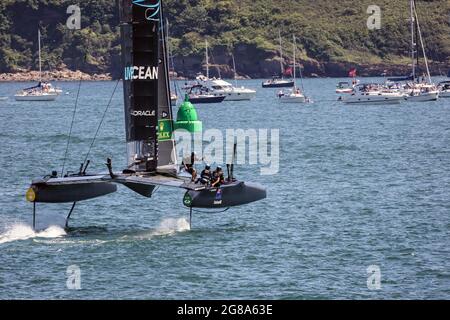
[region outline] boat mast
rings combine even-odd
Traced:
[[[411,26],[410,24],[411,32],[411,49],[412,69],[412,76],[414,82],[416,78],[416,62],[415,55],[416,51],[415,34],[415,28],[414,7],[414,0],[410,0],[410,20]]]
[[[237,87],[237,74],[236,69],[235,58],[233,53],[231,53],[232,57],[233,66],[234,76],[235,87]]]
[[[39,81],[41,84],[42,80],[42,71],[41,54],[41,35],[39,27],[38,28],[38,43],[39,61]]]
[[[412,0],[413,4],[413,9],[417,25],[417,29],[419,36],[420,42],[422,49],[423,55],[427,73],[428,81],[429,85],[430,84],[432,83],[429,68],[428,62],[425,50],[425,48],[422,36],[421,30],[417,13],[415,6],[414,0]]]
[[[206,60],[206,76],[209,81],[209,64],[208,47],[208,42],[209,41],[205,40],[205,44],[206,52],[205,50]]]
[[[281,74],[282,79],[284,74],[283,59],[283,50],[282,45],[281,30],[279,30],[279,37],[280,53],[280,62]]]
[[[294,92],[296,89],[296,38],[294,34],[293,37],[293,56],[294,64],[293,68],[294,68],[293,72],[294,84]]]

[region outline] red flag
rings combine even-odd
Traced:
[[[285,69],[284,75],[287,76],[291,76],[293,75],[293,71],[292,67],[288,67],[290,68]]]
[[[357,73],[357,72],[356,68],[352,68],[349,72],[349,77],[353,77],[352,78],[356,77]]]

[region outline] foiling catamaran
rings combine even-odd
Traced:
[[[89,159],[82,164],[78,173],[72,174],[62,172],[60,177],[55,170],[51,175],[33,181],[26,195],[27,200],[33,204],[33,228],[36,228],[36,203],[71,203],[72,207],[66,219],[66,227],[77,202],[104,196],[115,192],[118,185],[122,185],[147,198],[151,198],[156,187],[161,186],[186,189],[183,199],[184,205],[190,209],[189,221],[191,221],[193,208],[213,209],[234,207],[261,200],[267,197],[265,188],[257,184],[239,181],[233,177],[233,165],[227,165],[229,173],[227,181],[218,188],[192,183],[190,176],[183,176],[176,159],[176,147],[173,135],[175,127],[170,102],[170,91],[167,48],[163,25],[163,6],[160,0],[147,1],[143,0],[119,0],[119,6],[121,23],[122,57],[125,73],[123,84],[128,167],[120,172],[113,172],[111,159],[108,159],[106,165],[108,170],[106,174],[87,174]],[[184,128],[196,127],[187,120]]]

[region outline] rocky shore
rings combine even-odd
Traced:
[[[90,74],[79,71],[73,71],[66,69],[62,70],[58,70],[50,72],[48,71],[42,73],[42,78],[47,81],[76,81],[80,80],[87,81],[107,81],[112,80],[111,74]],[[0,74],[0,82],[34,82],[39,80],[39,71],[31,71],[21,70],[14,73],[6,73]]]
[[[348,63],[326,62],[325,63],[312,60],[300,61],[303,68],[303,76],[307,78],[332,77],[348,77],[348,71],[352,68],[356,68],[359,77],[376,77],[381,76],[384,72],[388,76],[408,75],[411,71],[409,66],[405,65],[380,64],[364,65],[360,65]],[[252,65],[244,63],[238,66],[239,71],[237,77],[239,79],[250,79],[269,78],[279,73],[280,67],[280,62],[277,57],[272,57],[261,61]],[[117,78],[108,73],[104,74],[91,74],[80,71],[72,71],[68,69],[43,72],[42,77],[45,81],[79,81],[80,79],[84,81],[109,81]],[[201,58],[191,58],[190,61],[186,59],[182,70],[176,70],[176,72],[171,72],[171,78],[177,80],[194,79],[196,75],[205,70],[201,70],[202,61]],[[31,71],[21,70],[16,72],[0,74],[0,82],[35,82],[39,80],[39,71]],[[210,68],[210,73],[211,77],[221,77],[225,79],[231,79],[235,76],[232,68],[226,63],[217,63],[214,67]],[[445,64],[431,64],[430,69],[432,75],[444,75],[448,68]],[[285,59],[284,64],[287,69],[291,61]],[[422,68],[418,68],[418,74],[422,74],[426,71]],[[120,74],[119,70],[116,74]]]

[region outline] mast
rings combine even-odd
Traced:
[[[419,37],[421,46],[426,68],[427,73],[428,83],[430,84],[432,83],[431,79],[431,75],[429,69],[428,60],[426,54],[424,43],[422,35],[418,17],[416,7],[414,1],[415,0],[412,0],[413,4],[413,9],[417,26],[417,30]]]
[[[236,69],[235,58],[233,53],[231,53],[232,57],[233,68],[234,76],[235,87],[237,87],[237,74]]]
[[[410,0],[410,18],[411,38],[411,49],[412,69],[412,77],[414,82],[416,78],[416,59],[415,55],[416,51],[415,34],[415,27],[414,6],[414,0]]]
[[[296,38],[294,34],[293,37],[293,52],[294,68],[293,72],[294,84],[294,91],[296,88]]]
[[[208,40],[205,40],[205,46],[206,50],[205,50],[206,66],[206,76],[209,81],[209,63],[208,46]]]
[[[41,52],[41,36],[40,29],[38,26],[38,44],[39,62],[39,82],[42,82],[42,69]]]
[[[281,30],[279,30],[279,37],[280,53],[280,62],[281,74],[282,79],[284,74],[283,59],[283,50],[282,45]]]

